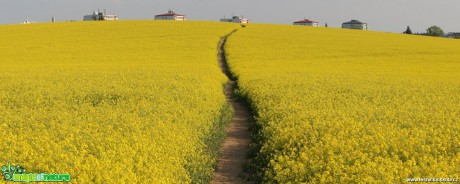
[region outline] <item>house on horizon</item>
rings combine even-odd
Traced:
[[[293,25],[297,25],[308,26],[318,27],[319,26],[319,22],[314,21],[306,19],[298,21],[297,21],[293,23]]]
[[[94,14],[89,15],[85,15],[83,18],[84,21],[113,21],[118,20],[118,16],[114,14],[107,14],[107,12],[104,8],[103,10],[99,10],[92,13]]]
[[[352,20],[348,22],[344,22],[342,25],[342,28],[346,29],[350,29],[367,30],[368,28],[368,27],[367,23],[363,23],[363,22],[356,20]]]
[[[249,23],[249,19],[245,19],[244,17],[234,16],[231,17],[233,18],[225,18],[225,15],[223,19],[220,19],[220,22],[229,22],[238,23],[245,24]]]
[[[154,20],[170,20],[181,21],[186,20],[186,16],[185,15],[177,14],[172,10],[169,10],[168,13],[156,15],[155,16]]]

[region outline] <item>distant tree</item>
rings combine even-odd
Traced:
[[[406,31],[402,32],[405,34],[412,34],[412,32],[409,26],[408,25]]]
[[[327,21],[325,24],[325,27],[328,27]]]
[[[460,32],[451,32],[453,33],[449,33],[448,36],[449,37],[456,39],[460,39]]]
[[[432,26],[428,28],[426,32],[426,35],[431,36],[441,37],[444,36],[444,32],[440,27],[436,26]]]

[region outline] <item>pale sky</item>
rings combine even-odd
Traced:
[[[409,24],[413,32],[424,32],[430,25],[438,25],[446,32],[460,32],[460,0],[454,0],[282,0],[151,0],[0,0],[0,24],[8,24],[21,23],[28,19],[32,21],[43,22],[51,22],[51,17],[55,16],[57,21],[76,20],[82,20],[84,14],[89,14],[99,8],[117,14],[120,19],[153,19],[155,14],[165,13],[168,9],[172,9],[181,14],[185,14],[189,20],[202,20],[217,21],[224,16],[230,16],[235,13],[249,19],[254,23],[290,24],[304,18],[320,22],[322,26],[327,22],[330,27],[340,27],[342,23],[354,19],[368,23],[370,30],[389,32],[403,32]]]

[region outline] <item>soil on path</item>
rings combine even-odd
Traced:
[[[218,47],[219,59],[219,66],[224,74],[226,74],[229,79],[229,81],[226,85],[224,92],[228,103],[232,105],[235,112],[234,112],[231,123],[229,125],[226,129],[227,136],[221,148],[220,153],[221,153],[219,163],[214,175],[213,184],[228,183],[250,183],[243,179],[247,174],[244,173],[243,166],[247,161],[247,154],[249,150],[250,139],[250,130],[251,112],[244,102],[234,98],[233,92],[236,86],[237,82],[230,72],[226,60],[224,46],[228,36],[221,39]]]

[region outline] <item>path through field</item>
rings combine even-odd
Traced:
[[[237,82],[231,74],[228,68],[227,62],[226,62],[224,46],[228,36],[221,39],[218,47],[219,59],[219,66],[229,79],[229,81],[225,88],[225,95],[228,103],[231,103],[235,111],[231,123],[226,129],[227,137],[222,146],[221,150],[221,154],[218,166],[214,175],[214,179],[212,183],[216,184],[225,183],[248,183],[241,178],[245,175],[243,172],[243,164],[247,162],[247,158],[246,155],[249,150],[250,138],[250,129],[249,131],[251,112],[244,102],[233,97],[233,92],[236,86]]]

